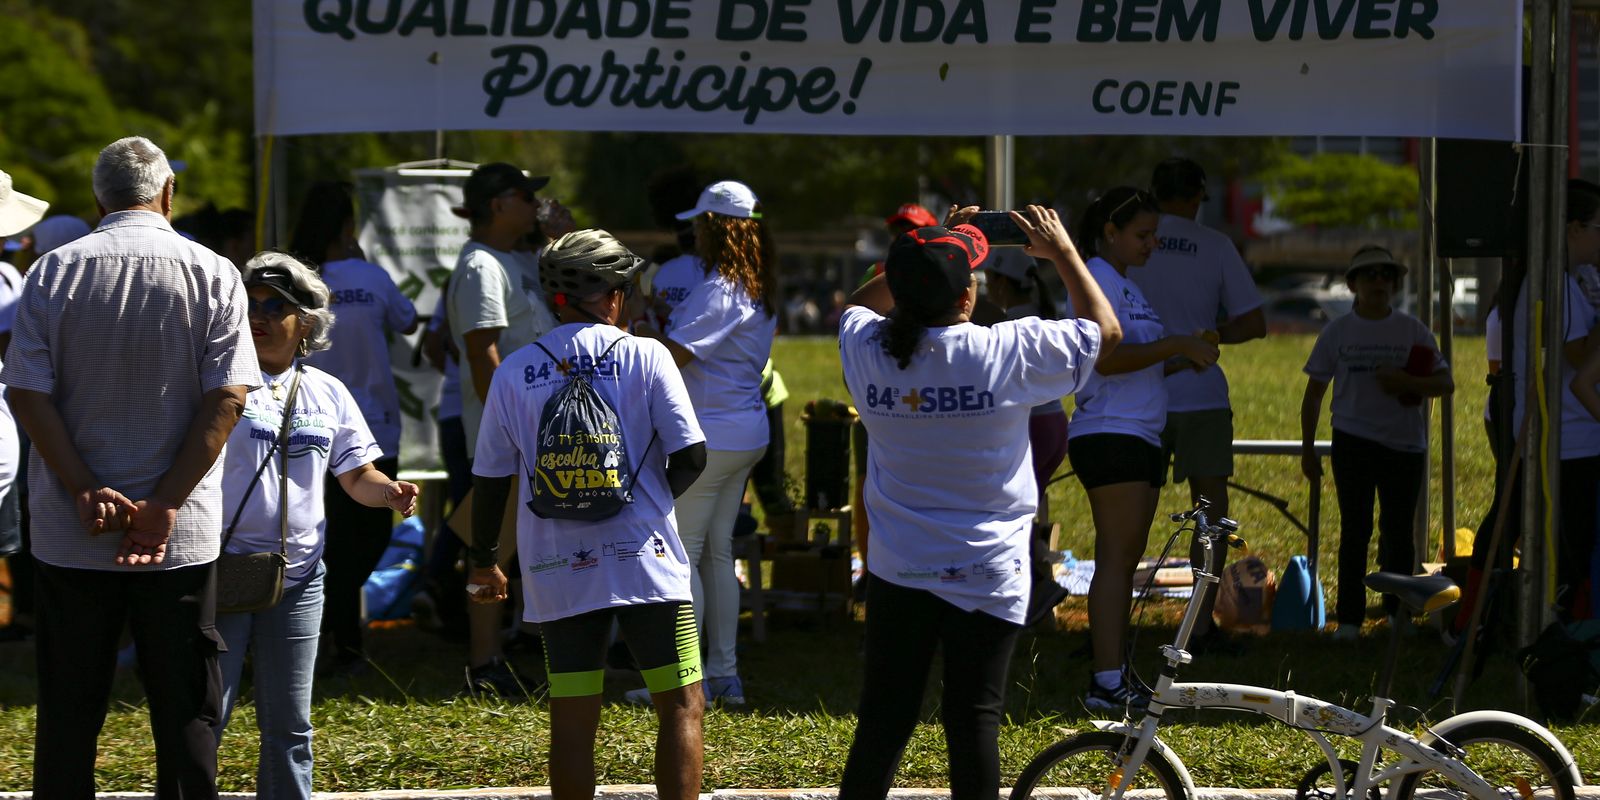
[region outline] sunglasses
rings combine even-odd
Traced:
[[[1369,267],[1359,271],[1356,273],[1357,277],[1364,276],[1371,278],[1386,279],[1392,281],[1397,281],[1399,277],[1399,271],[1393,267],[1383,266],[1377,267]]]
[[[1146,201],[1150,196],[1145,192],[1140,190],[1134,192],[1126,199],[1110,212],[1107,219],[1113,219],[1125,208],[1131,203],[1138,202],[1144,204],[1153,200]]]
[[[271,319],[279,319],[291,313],[299,312],[298,306],[281,297],[271,297],[264,300],[258,300],[251,297],[248,301],[248,315],[253,316],[259,316]]]

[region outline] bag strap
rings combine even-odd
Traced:
[[[279,436],[280,475],[279,486],[280,512],[280,556],[287,561],[286,543],[288,530],[289,507],[288,502],[288,440],[292,423],[292,414],[296,400],[301,377],[304,368],[302,364],[297,364],[287,399]]]
[[[284,451],[283,470],[281,477],[280,502],[284,504],[283,522],[280,533],[280,553],[286,557],[287,515],[286,496],[287,440],[292,417],[293,404],[297,395],[300,376],[303,367],[297,365],[285,407],[284,418],[280,428],[279,436],[274,439],[262,461],[255,472],[233,516],[222,540],[221,547],[224,551],[234,533],[240,518],[262,474],[274,455],[281,447]]]

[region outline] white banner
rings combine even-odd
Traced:
[[[1521,3],[1512,0],[254,0],[257,132],[282,135],[375,131],[496,129],[958,135],[992,134],[1349,135],[1520,139]]]
[[[469,172],[464,170],[411,170],[375,169],[358,171],[356,184],[361,216],[357,239],[368,260],[383,267],[424,318],[432,315],[446,281],[469,234],[468,222],[451,214],[450,208],[461,203],[461,186]],[[403,471],[443,469],[437,445],[436,415],[443,376],[418,352],[422,328],[416,334],[392,339],[390,352],[402,417],[401,465]]]

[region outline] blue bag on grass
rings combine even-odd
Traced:
[[[402,619],[410,616],[412,600],[420,585],[420,567],[425,531],[419,518],[413,517],[400,522],[393,531],[389,546],[380,558],[376,569],[368,578],[363,588],[368,621]]]
[[[1320,630],[1326,622],[1322,588],[1312,575],[1307,558],[1303,556],[1294,556],[1284,570],[1277,587],[1276,597],[1271,616],[1271,627],[1272,631],[1293,630]]]

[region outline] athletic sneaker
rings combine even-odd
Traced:
[[[1113,689],[1103,688],[1091,675],[1088,689],[1083,700],[1085,707],[1092,711],[1120,711],[1130,708],[1138,711],[1146,708],[1149,702],[1149,697],[1131,688],[1125,682]]]
[[[519,674],[507,660],[496,658],[483,666],[467,668],[466,683],[463,693],[470,696],[497,697],[504,699],[524,699],[537,688],[536,684]]]
[[[742,682],[738,676],[714,677],[703,679],[701,685],[707,703],[719,702],[728,707],[742,707],[745,703]],[[653,701],[649,688],[640,688],[624,692],[623,701],[636,705],[650,705]]]
[[[717,702],[730,707],[741,707],[745,705],[745,698],[741,680],[738,675],[721,677],[708,677],[702,683],[705,693],[707,703]]]

